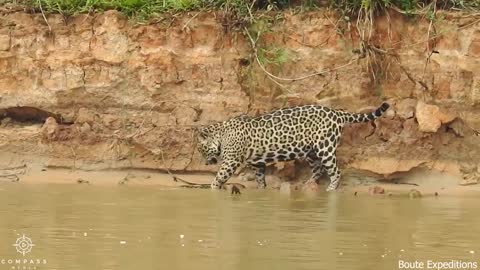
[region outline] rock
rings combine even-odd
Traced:
[[[12,119],[10,117],[6,117],[2,119],[0,123],[0,125],[1,127],[5,127],[9,125],[12,121]]]
[[[309,179],[308,181],[304,183],[302,187],[302,191],[307,192],[307,193],[311,192],[315,193],[320,191],[321,189],[320,185],[318,183],[317,184],[315,180]]]
[[[372,195],[381,194],[385,194],[385,189],[379,186],[372,186],[374,187],[369,187],[369,194]]]
[[[407,172],[414,168],[420,167],[428,161],[422,160],[410,159],[408,160],[392,158],[382,157],[372,157],[364,160],[355,161],[350,164],[351,168],[368,171],[388,177],[389,175],[400,172]]]
[[[91,126],[87,123],[83,123],[81,127],[80,128],[80,132],[83,134],[85,134],[91,131]]]
[[[456,118],[456,119],[449,124],[448,123],[448,128],[452,130],[454,134],[460,137],[464,137],[465,131],[465,125],[462,119],[458,118]]]
[[[73,110],[69,110],[65,112],[62,112],[61,115],[61,120],[62,120],[60,124],[73,124],[75,121],[75,112]]]
[[[418,123],[420,131],[425,132],[429,132],[434,133],[439,129],[442,124],[448,123],[454,120],[456,116],[453,114],[447,112],[441,111],[439,107],[435,105],[431,105],[427,104],[422,101],[418,101],[416,108],[416,116]]]
[[[396,114],[402,118],[405,119],[413,118],[415,114],[415,109],[417,104],[417,100],[415,99],[407,98],[398,102],[395,107],[396,111]]]
[[[441,125],[441,121],[436,118],[435,116],[438,112],[439,110],[438,106],[433,105],[429,105],[422,102],[418,102],[417,104],[416,111],[416,117],[418,122],[419,128],[420,131],[425,132],[435,132],[439,129]]]
[[[80,184],[89,184],[91,183],[87,180],[86,180],[79,178],[78,180],[77,178],[77,183]]]
[[[399,137],[403,143],[410,144],[412,144],[416,142],[421,138],[423,134],[419,130],[418,124],[417,123],[414,118],[406,119],[403,123],[403,128],[399,136]]]
[[[53,138],[54,135],[58,127],[58,124],[54,117],[48,117],[42,127],[41,131],[44,137],[49,139]]]
[[[403,130],[402,123],[399,119],[379,118],[376,124],[377,126],[375,130],[375,134],[380,138],[385,141],[389,141],[394,138],[398,136]]]
[[[443,99],[447,99],[451,98],[451,93],[450,95],[451,89],[451,78],[447,78],[449,79],[442,79],[437,82],[436,80],[435,83],[435,87],[433,91],[435,92],[435,98],[440,100]]]
[[[101,116],[102,122],[105,126],[111,129],[120,129],[122,126],[122,122],[119,116],[110,114],[103,114],[105,115]]]
[[[478,180],[480,179],[480,168],[474,163],[467,163],[462,165],[460,168],[461,173],[463,174],[463,179],[457,184],[464,186],[469,185],[473,185],[478,184]]]
[[[395,118],[396,114],[396,111],[392,109],[388,110],[387,110],[383,116],[385,117],[383,118],[391,119]]]
[[[10,35],[6,34],[0,34],[0,51],[8,51],[10,48],[11,39]]]
[[[94,123],[96,116],[95,112],[85,108],[80,108],[78,112],[78,114],[75,121],[77,123],[81,123],[81,124],[85,123],[89,123],[91,125]]]
[[[457,116],[453,113],[445,111],[440,111],[437,115],[438,121],[439,119],[442,124],[447,124],[452,122],[453,120],[457,118]]]
[[[408,194],[409,196],[409,198],[418,198],[422,197],[422,196],[421,192],[415,189],[411,189]]]

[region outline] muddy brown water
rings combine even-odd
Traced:
[[[411,262],[446,261],[478,262],[480,258],[480,198],[476,196],[451,196],[422,198],[354,196],[349,193],[326,194],[321,192],[317,197],[298,194],[287,195],[274,191],[246,190],[242,195],[232,197],[228,192],[214,192],[209,190],[165,189],[154,187],[102,187],[90,185],[70,185],[50,184],[34,185],[4,183],[0,185],[0,270],[5,269],[399,269],[399,260]],[[31,251],[24,255],[15,250],[25,248],[24,235],[32,240]],[[14,246],[19,237],[21,246]]]

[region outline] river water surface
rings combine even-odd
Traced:
[[[287,195],[272,191],[245,190],[241,196],[233,196],[226,192],[213,192],[209,190],[167,189],[152,187],[103,187],[87,185],[10,184],[0,184],[0,269],[197,269],[399,269],[399,260],[411,262],[424,262],[426,270],[428,260],[435,262],[452,260],[478,263],[480,258],[480,197],[441,196],[424,198],[355,196],[345,193],[322,193],[317,196]],[[32,240],[31,251],[24,255],[17,252],[15,242],[24,235]],[[22,259],[21,264],[15,263],[14,259]],[[25,263],[23,259],[39,261]]]

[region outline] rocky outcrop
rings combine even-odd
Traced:
[[[461,174],[460,165],[479,162],[480,145],[472,130],[480,128],[480,74],[480,24],[465,26],[468,18],[444,13],[445,20],[438,21],[437,29],[443,29],[435,40],[436,55],[426,51],[424,40],[429,28],[429,23],[420,19],[413,23],[393,11],[388,18],[378,17],[370,43],[372,49],[362,52],[359,36],[345,24],[334,24],[333,14],[322,12],[296,14],[284,13],[264,22],[270,30],[262,34],[258,44],[269,57],[276,57],[279,47],[288,58],[284,64],[265,64],[270,72],[282,78],[296,78],[324,70],[323,74],[298,80],[278,80],[274,83],[255,62],[249,40],[240,32],[225,28],[217,14],[203,13],[166,18],[150,24],[136,24],[114,10],[100,14],[75,16],[66,20],[60,15],[47,15],[52,32],[39,14],[13,13],[0,15],[0,109],[27,106],[61,115],[69,127],[52,118],[47,120],[44,128],[9,122],[0,128],[2,160],[8,162],[15,158],[47,166],[59,166],[89,169],[128,168],[168,169],[180,171],[212,171],[216,169],[205,166],[194,146],[193,128],[244,113],[254,115],[280,107],[304,104],[319,104],[355,111],[369,110],[385,100],[393,105],[386,116],[371,124],[356,124],[346,128],[338,154],[342,167],[363,170],[386,176],[420,167]],[[288,175],[298,175],[288,164]]]
[[[416,117],[419,126],[419,130],[423,132],[437,132],[440,127],[444,124],[448,124],[454,120],[456,116],[453,114],[440,111],[439,106],[426,104],[422,101],[418,101],[416,107]]]

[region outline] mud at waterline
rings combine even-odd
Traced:
[[[179,181],[175,181],[176,178],[197,184],[209,185],[216,175],[209,173],[178,173],[133,169],[92,171],[64,168],[39,168],[22,166],[15,168],[5,168],[0,171],[0,183],[4,184],[33,185],[46,185],[51,184],[100,186],[113,188],[118,187],[153,187],[163,189],[198,189]],[[458,185],[459,178],[448,174],[434,173],[424,170],[418,170],[397,179],[380,181],[374,178],[346,170],[346,173],[342,176],[341,185],[335,193],[341,193],[352,194],[352,196],[369,194],[369,195],[390,197],[395,196],[407,196],[414,190],[420,192],[422,197],[451,195],[460,196],[471,194],[480,194],[480,185]],[[266,175],[267,186],[266,190],[279,192],[285,194],[291,194],[296,193],[300,194],[319,195],[326,193],[325,188],[329,182],[327,177],[323,177],[319,183],[313,187],[308,178],[297,179],[293,181],[283,181],[277,176],[273,174]],[[250,170],[244,169],[241,173],[233,176],[228,182],[224,189],[230,190],[233,184],[246,189],[241,192],[261,192],[263,189],[257,189],[257,183],[249,176]]]

